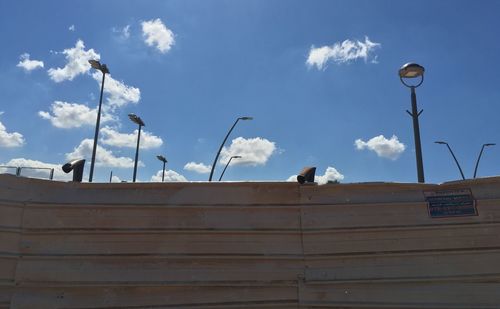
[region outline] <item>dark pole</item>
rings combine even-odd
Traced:
[[[133,176],[133,182],[136,182],[137,167],[138,161],[139,148],[140,140],[141,130],[142,126],[139,124],[138,134],[137,145],[135,157],[134,169]]]
[[[223,170],[223,171],[220,176],[219,180],[220,182],[226,170],[230,163],[233,158],[233,155],[229,160],[224,169]]]
[[[210,176],[208,181],[210,181],[211,183],[216,164],[221,151],[224,145],[232,131],[240,119],[241,120],[251,120],[254,118],[250,117],[238,117],[228,132],[223,141],[217,153],[211,168]]]
[[[465,180],[465,178],[463,172],[459,163],[451,148],[447,142],[441,141],[437,141],[434,143],[440,144],[442,144],[446,145],[452,156],[461,174],[463,180]]]
[[[486,146],[492,146],[496,144],[490,143],[487,144],[483,144],[477,160],[476,162],[473,178],[476,178],[478,167],[483,151]]]
[[[110,174],[109,182],[111,183],[112,181],[113,171],[111,171]]]
[[[163,161],[163,169],[162,178],[162,182],[164,182],[165,169],[166,161]]]
[[[103,70],[102,75],[103,73],[102,79],[100,97],[98,112],[95,131],[93,147],[92,154],[90,170],[89,178],[89,182],[92,182],[93,178],[93,174],[95,161],[96,152],[98,136],[101,114],[101,108],[102,104],[103,92],[105,77],[106,74]]]
[[[420,136],[419,121],[418,117],[419,117],[423,110],[418,112],[416,95],[415,86],[411,86],[411,96],[412,112],[407,111],[413,119],[413,123],[414,135],[416,155],[416,160],[418,180],[419,183],[425,183],[424,175],[423,162],[421,144]]]

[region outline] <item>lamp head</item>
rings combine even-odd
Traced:
[[[231,157],[237,159],[242,158],[243,157],[239,155],[236,155]]]
[[[488,144],[484,144],[484,146],[493,146],[497,144],[494,143],[486,143]]]
[[[447,144],[447,142],[441,141],[435,141],[436,144]]]
[[[139,125],[140,126],[145,126],[145,125],[141,118],[136,115],[132,113],[130,114],[128,114],[129,119],[133,122]]]
[[[100,71],[104,74],[109,74],[109,71],[106,65],[105,64],[101,64],[98,60],[88,60],[89,64],[90,62],[91,67]]]
[[[245,116],[246,117],[239,117],[240,120],[253,120],[253,117],[249,117]]]
[[[168,162],[166,158],[165,157],[161,155],[157,155],[157,159],[165,163],[167,163]]]
[[[418,64],[414,63],[407,63],[401,67],[398,73],[401,78],[414,78],[419,77],[424,75],[425,69],[424,67]]]

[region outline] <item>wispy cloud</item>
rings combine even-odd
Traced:
[[[243,157],[232,161],[236,165],[250,165],[254,166],[259,165],[265,165],[270,157],[275,153],[276,149],[275,143],[260,137],[244,139],[246,138],[240,137],[234,139],[229,147],[224,147],[221,152],[220,163],[225,165],[231,157],[238,155]]]
[[[132,133],[129,134],[125,133],[121,133],[109,127],[105,127],[100,130],[102,135],[101,142],[106,145],[117,147],[122,147],[135,148],[137,142],[138,130],[136,130]],[[140,148],[145,149],[158,148],[163,144],[163,140],[159,137],[152,134],[152,133],[145,131],[141,132]]]
[[[339,182],[344,179],[344,175],[339,172],[336,168],[328,166],[323,175],[315,175],[315,182],[316,182],[321,185],[321,184],[325,184],[331,181],[332,182]],[[292,182],[296,182],[297,180],[297,175],[291,175],[287,180],[287,181]]]
[[[38,112],[39,116],[50,121],[53,126],[60,128],[78,128],[82,126],[95,126],[97,115],[97,108],[91,109],[87,106],[82,104],[59,101],[54,101],[50,108],[51,112],[41,111]],[[102,113],[101,120],[103,123],[115,120],[114,117],[106,113]]]
[[[0,147],[9,148],[21,147],[26,143],[22,134],[17,132],[9,133],[6,128],[3,124],[4,123],[0,122]]]
[[[165,173],[165,177],[164,181],[167,182],[184,182],[188,181],[184,176],[172,170],[166,170]],[[154,182],[160,182],[162,181],[162,177],[163,171],[159,170],[156,174],[151,177],[151,181]]]
[[[74,24],[73,24],[67,28],[69,29],[67,30],[74,32],[76,29]]]
[[[106,74],[106,79],[104,85],[104,91],[107,95],[106,97],[107,105],[102,108],[109,108],[113,110],[117,108],[122,107],[130,103],[135,104],[139,102],[141,96],[140,89],[138,88],[126,85],[124,82],[113,79],[110,74]],[[102,72],[97,71],[92,74],[92,76],[97,82],[99,87],[101,87],[102,77]]]
[[[61,82],[67,80],[72,80],[78,75],[83,74],[89,71],[91,68],[87,60],[96,59],[96,60],[100,59],[100,55],[93,50],[94,49],[85,50],[85,46],[83,40],[77,40],[75,47],[63,50],[61,53],[64,54],[67,62],[65,66],[61,68],[51,68],[47,71],[51,79],[56,82]]]
[[[168,52],[175,43],[174,35],[172,31],[165,26],[161,20],[158,18],[153,20],[145,21],[141,22],[143,35],[145,42],[148,46],[153,46],[162,53]]]
[[[330,61],[339,64],[350,62],[359,59],[363,59],[367,61],[375,49],[381,46],[381,44],[370,41],[368,37],[366,37],[364,42],[357,40],[346,40],[342,42],[337,42],[330,46],[316,47],[312,46],[310,50],[306,63],[309,67],[317,66],[315,67],[320,70],[326,67],[326,63]],[[377,56],[374,57],[372,62],[377,63]]]
[[[29,72],[38,68],[42,68],[45,66],[44,65],[43,61],[35,60],[30,60],[30,55],[29,53],[25,53],[20,56],[20,61],[17,65],[17,67],[19,67],[23,69],[27,72]]]
[[[130,36],[130,25],[127,25],[122,28],[117,28],[113,27],[112,30],[112,32],[119,34],[119,37],[124,40],[127,40]]]
[[[211,170],[211,165],[206,165],[202,163],[190,162],[186,164],[185,163],[184,170],[195,172],[197,173],[204,174],[209,173]]]
[[[380,157],[387,158],[392,160],[396,160],[403,153],[406,148],[406,146],[398,140],[398,136],[394,135],[389,139],[385,138],[383,135],[381,135],[374,137],[367,141],[366,142],[358,138],[355,142],[356,149],[360,150],[367,149],[373,151]]]
[[[134,159],[127,157],[118,157],[114,155],[112,151],[106,149],[99,145],[98,144],[96,152],[96,166],[100,166],[122,168],[130,168],[134,166]],[[80,159],[84,158],[90,160],[92,153],[93,143],[93,139],[85,139],[71,152],[66,154],[66,160]],[[143,162],[139,162],[139,165],[144,166]]]

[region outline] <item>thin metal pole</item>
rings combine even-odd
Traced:
[[[423,110],[422,109],[419,113],[417,107],[417,102],[415,90],[415,86],[411,86],[411,96],[412,112],[407,111],[413,119],[413,123],[414,135],[416,155],[416,160],[418,180],[419,183],[424,183],[425,181],[424,177],[424,173],[422,153],[420,136],[419,121],[418,117],[419,117]]]
[[[473,178],[476,178],[478,167],[483,151],[486,146],[493,146],[496,144],[492,143],[487,143],[489,144],[483,144],[477,160],[476,163],[475,169],[474,172]]]
[[[165,170],[166,161],[163,161],[163,169],[162,178],[162,182],[164,182]]]
[[[459,163],[454,154],[451,148],[448,144],[447,142],[446,145],[448,148],[458,168],[461,174],[463,180],[465,180],[465,178],[462,170]]]
[[[103,91],[106,73],[103,72],[100,96],[98,111],[96,124],[94,140],[92,154],[90,170],[89,177],[89,182],[92,182],[93,178],[93,174],[95,161],[97,144],[99,128],[100,124],[101,112],[102,101],[103,95]]]
[[[231,157],[223,170],[223,172],[222,172],[218,181],[222,181],[221,180],[226,170],[230,163],[233,158],[234,157]]]
[[[135,157],[134,169],[133,176],[133,182],[136,182],[137,166],[138,160],[139,148],[140,140],[141,130],[142,126],[140,125],[139,124],[138,134],[137,145]]]
[[[109,182],[111,183],[112,181],[113,171],[110,172]]]
[[[213,163],[208,181],[212,182],[212,179],[215,167],[219,156],[222,149],[230,134],[238,122],[241,118],[237,118],[233,125],[228,132],[223,141],[217,153]]]
[[[54,169],[53,167],[50,171],[50,174],[49,179],[52,180],[53,180],[54,173]]]

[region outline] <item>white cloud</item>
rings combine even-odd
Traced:
[[[123,181],[117,176],[113,175],[111,179],[111,182],[117,182],[119,183]]]
[[[113,129],[109,127],[105,127],[101,129],[102,138],[99,140],[104,144],[116,147],[121,147],[136,148],[137,139],[138,133],[137,129],[131,134],[122,133],[118,132]],[[163,143],[163,141],[160,137],[153,135],[149,132],[141,130],[140,149],[147,149],[156,148],[160,147]]]
[[[98,145],[96,152],[96,166],[100,166],[122,168],[132,168],[134,165],[134,159],[127,157],[118,157],[114,155],[112,151],[106,149]],[[66,154],[66,158],[68,161],[76,159],[86,159],[90,163],[92,155],[93,141],[92,139],[85,139],[71,152]],[[140,161],[137,165],[144,166]]]
[[[319,69],[323,69],[328,61],[332,61],[338,64],[346,63],[360,58],[367,61],[374,49],[382,45],[371,41],[366,36],[364,42],[358,41],[346,40],[342,42],[337,42],[330,46],[325,46],[317,48],[313,46],[311,47],[306,64],[310,67],[316,66]],[[377,61],[375,56],[374,60]]]
[[[344,175],[339,172],[338,170],[333,167],[328,166],[326,170],[325,171],[324,175],[315,175],[315,182],[321,185],[324,184],[328,183],[330,181],[334,182],[338,181],[339,182],[344,179]],[[286,180],[289,182],[296,182],[297,180],[297,175],[292,175]]]
[[[143,35],[145,39],[145,43],[149,46],[154,46],[162,53],[168,52],[175,43],[174,36],[173,32],[165,26],[159,18],[158,19],[147,21],[141,22]]]
[[[187,180],[184,176],[172,170],[166,170],[165,173],[164,181],[167,182],[186,182]],[[156,174],[151,177],[151,181],[154,182],[161,182],[162,180],[162,175],[163,171],[159,170]]]
[[[206,165],[202,163],[190,162],[184,166],[184,169],[190,171],[202,174],[210,173],[211,169],[211,165]]]
[[[30,60],[30,54],[26,53],[25,53],[20,56],[20,61],[17,65],[17,67],[21,67],[22,68],[27,72],[29,72],[38,68],[42,68],[45,66],[44,65],[43,61],[35,60]]]
[[[54,169],[54,174],[53,179],[58,180],[72,180],[72,173],[67,174],[62,171],[62,164],[58,164],[46,163],[40,161],[22,158],[13,158],[9,162],[1,164],[3,165],[19,167],[28,167],[45,168],[45,169],[38,169],[25,168],[21,169],[21,176],[35,178],[41,178],[48,179],[51,171],[46,169]],[[16,173],[11,171],[8,173]]]
[[[379,157],[387,158],[392,160],[396,160],[404,151],[406,147],[404,144],[399,141],[397,136],[393,135],[390,139],[385,138],[383,135],[381,135],[371,138],[371,139],[366,142],[358,138],[355,142],[356,149],[360,150],[367,149],[376,152]]]
[[[125,27],[121,28],[114,28],[111,30],[115,33],[118,33],[122,39],[126,40],[127,39],[130,37],[130,25],[126,25]]]
[[[52,113],[44,111],[38,111],[39,116],[50,121],[53,126],[60,128],[76,128],[87,125],[88,126],[95,126],[97,115],[97,107],[91,110],[88,106],[81,104],[58,101],[54,101],[51,106],[50,109]],[[101,123],[116,120],[110,115],[102,112],[101,117]]]
[[[92,49],[85,50],[85,46],[83,40],[78,40],[74,48],[65,49],[61,54],[64,54],[67,61],[66,65],[62,68],[51,68],[47,71],[51,79],[56,82],[61,82],[67,80],[73,80],[77,75],[85,73],[89,71],[91,67],[88,60],[94,59],[99,60],[101,56]]]
[[[132,87],[124,84],[123,82],[113,79],[110,74],[107,74],[105,80],[104,87],[104,91],[107,95],[106,98],[108,105],[103,105],[103,109],[109,109],[113,110],[119,107],[125,106],[130,103],[138,103],[140,99],[140,92],[139,88]],[[101,87],[102,79],[102,72],[97,71],[92,74],[92,76],[97,82],[99,87]]]
[[[229,147],[230,148],[224,147],[221,152],[221,156],[219,162],[226,165],[231,156],[235,156],[238,155],[243,157],[230,163],[236,165],[250,165],[254,166],[259,165],[265,165],[270,157],[275,152],[276,148],[275,143],[263,138],[258,137],[246,139],[242,137],[235,138]]]
[[[9,133],[7,131],[5,126],[0,121],[0,147],[11,148],[23,146],[25,142],[24,138],[22,134],[17,132]]]
[[[67,28],[69,29],[67,30],[74,32],[76,29],[74,24],[73,24]]]

